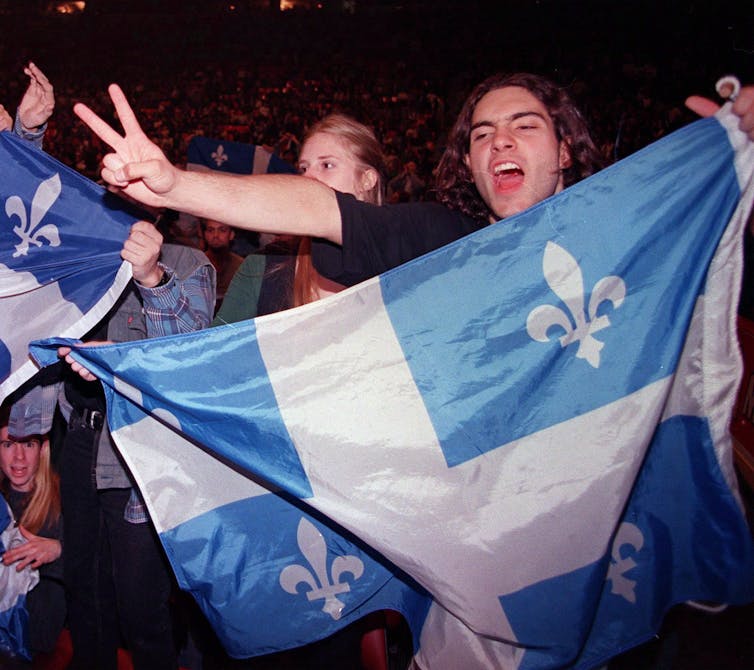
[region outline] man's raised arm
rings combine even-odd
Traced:
[[[235,227],[262,232],[283,233],[321,237],[340,244],[342,235],[340,213],[334,193],[331,189],[316,181],[292,175],[269,175],[241,176],[222,173],[188,172],[172,165],[161,150],[144,134],[122,90],[114,83],[108,90],[124,131],[124,136],[117,132],[85,105],[78,103],[73,111],[114,151],[104,157],[102,175],[103,179],[137,201],[147,205],[168,208],[219,221]]]

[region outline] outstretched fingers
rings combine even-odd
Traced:
[[[74,113],[103,141],[116,151],[125,149],[129,139],[141,139],[145,136],[121,88],[116,84],[111,84],[108,89],[114,108],[125,132],[122,136],[86,105],[82,103],[74,104]]]
[[[731,110],[739,117],[739,128],[748,135],[749,139],[754,141],[754,85],[741,88]],[[703,117],[707,117],[716,113],[720,106],[713,101],[700,96],[691,96],[686,101],[686,105],[689,109]]]
[[[123,145],[124,138],[87,106],[81,102],[74,105],[73,111],[99,138],[116,151]]]
[[[720,106],[713,101],[704,97],[696,95],[694,95],[687,98],[685,102],[687,108],[704,118],[714,115],[718,110]]]
[[[135,115],[122,90],[117,84],[112,84],[108,87],[108,91],[115,108],[116,112],[125,132],[126,137],[144,134],[137,120]]]
[[[31,78],[45,90],[52,90],[52,86],[48,79],[41,70],[41,69],[32,62],[30,62],[24,69],[24,73]]]
[[[124,190],[125,194],[142,203],[155,206],[165,206],[164,197],[175,186],[177,179],[176,169],[170,164],[161,149],[146,136],[141,128],[131,107],[119,86],[112,84],[108,90],[116,112],[125,132],[121,135],[86,105],[79,103],[74,106],[74,113],[102,140],[114,150],[103,159],[102,177],[108,183]]]

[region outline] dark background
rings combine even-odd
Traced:
[[[54,10],[63,3],[44,0],[0,0],[0,100],[12,110],[24,89],[23,64],[33,59],[55,83],[58,104],[46,147],[55,156],[92,176],[96,175],[96,158],[80,156],[88,135],[70,113],[73,101],[82,100],[108,114],[105,86],[114,80],[124,87],[150,135],[164,136],[163,148],[175,162],[185,161],[184,133],[220,135],[229,121],[228,107],[250,110],[268,88],[274,119],[235,133],[234,139],[277,146],[284,132],[302,133],[308,123],[335,107],[375,126],[382,142],[414,123],[415,111],[425,109],[429,92],[442,102],[442,111],[423,129],[438,146],[419,160],[421,173],[429,177],[449,125],[471,87],[491,72],[525,70],[547,75],[568,87],[581,104],[608,159],[618,158],[694,118],[683,109],[683,101],[690,92],[714,96],[714,83],[721,74],[735,73],[744,81],[754,81],[754,7],[751,0],[608,0],[430,1],[404,2],[361,0],[321,2],[322,9],[281,11],[269,0],[227,2],[188,0],[89,0],[81,14],[61,14]]]

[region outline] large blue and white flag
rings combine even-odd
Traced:
[[[29,648],[29,621],[26,606],[26,594],[39,583],[39,571],[29,566],[18,572],[15,565],[6,566],[0,561],[0,656],[18,657],[25,660],[32,660]],[[4,498],[0,495],[0,546],[0,558],[7,550],[26,542],[14,520],[10,507]]]
[[[202,171],[214,170],[238,174],[295,173],[295,168],[275,154],[261,146],[201,136],[195,136],[190,140],[187,152],[187,170]]]
[[[754,197],[754,151],[727,107],[522,213],[340,294],[290,311],[183,336],[78,350],[76,356],[105,382],[111,430],[143,493],[182,587],[194,593],[233,656],[252,655],[316,639],[372,608],[392,607],[407,614],[421,668],[590,668],[652,636],[670,606],[692,600],[739,604],[754,600],[754,552],[733,473],[728,422],[741,371],[735,329],[743,228]]]
[[[115,197],[107,195],[103,188],[84,178],[29,143],[7,132],[0,134],[0,281],[0,401],[38,370],[28,356],[28,343],[33,339],[55,336],[80,337],[100,321],[120,294],[130,278],[131,266],[121,261],[120,250],[137,215],[127,212]]]

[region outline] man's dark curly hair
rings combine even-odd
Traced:
[[[590,135],[584,119],[567,91],[553,82],[539,75],[525,73],[501,74],[491,76],[476,86],[467,99],[449,135],[447,145],[439,164],[436,179],[436,199],[450,208],[474,218],[488,220],[496,217],[479,194],[465,159],[469,151],[470,133],[473,113],[480,100],[489,92],[506,87],[520,87],[526,89],[542,102],[552,118],[558,141],[565,140],[570,149],[571,165],[563,170],[564,186],[569,186],[601,169],[604,163]]]

